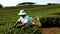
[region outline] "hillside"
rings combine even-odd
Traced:
[[[15,21],[16,22],[20,16],[17,15],[21,9],[27,10],[26,11],[29,16],[39,16],[37,17],[41,18],[45,17],[43,18],[52,17],[60,17],[59,14],[60,16],[60,5],[46,5],[40,6],[42,5],[39,5],[35,6],[30,6],[18,7],[10,7],[4,8],[0,8],[0,34],[6,34],[10,33],[9,30],[13,25]],[[17,30],[15,28],[15,33],[13,28],[12,33],[13,34],[17,34]],[[36,32],[34,31],[39,28],[33,27],[35,28],[33,28],[28,29],[27,27],[28,30],[33,29],[35,29],[35,30],[33,30],[34,32]],[[29,34],[27,33],[25,32],[25,34]],[[34,33],[32,32],[30,32],[32,33]],[[23,31],[22,32],[23,34]]]

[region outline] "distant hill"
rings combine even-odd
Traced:
[[[17,4],[18,7],[28,5],[33,5],[37,3],[29,2],[24,2],[22,3]]]
[[[60,5],[60,3],[48,3],[48,5]]]

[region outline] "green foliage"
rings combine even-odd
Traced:
[[[0,8],[3,8],[3,6],[4,5],[0,4]]]
[[[12,27],[11,29],[6,27],[1,29],[1,28],[0,27],[1,31],[0,29],[0,33],[5,34],[32,34],[41,33],[41,32],[40,28],[39,28],[35,26],[34,27],[24,26],[26,27],[22,27],[18,29],[19,28],[14,28]],[[38,31],[39,31],[39,32],[38,33]]]
[[[32,34],[35,32],[37,31],[35,30],[39,30],[39,29],[35,27],[31,28],[30,27],[28,28],[26,27],[25,32],[23,27],[23,30],[22,28],[20,32],[16,29],[12,29],[12,32],[10,32],[10,27],[13,26],[14,22],[16,22],[20,16],[16,15],[19,13],[19,10],[24,9],[25,9],[28,15],[31,16],[37,16],[41,18],[45,17],[43,18],[52,17],[56,17],[60,15],[53,15],[53,13],[59,13],[60,11],[60,5],[47,5],[39,6],[41,5],[38,5],[34,6],[30,6],[26,7],[28,6],[22,7],[14,7],[2,8],[0,10],[0,34],[19,34],[17,33],[22,34],[23,34],[24,31],[24,34],[26,34],[31,33],[29,34],[33,33]]]
[[[40,21],[42,23],[42,27],[60,27],[60,18],[56,17],[52,18],[50,17],[48,18],[41,18]]]

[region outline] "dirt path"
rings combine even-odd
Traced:
[[[53,28],[41,28],[43,34],[60,34],[60,28],[55,28],[57,27]]]

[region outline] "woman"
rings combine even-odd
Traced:
[[[20,10],[19,14],[17,15],[21,16],[14,25],[15,27],[17,24],[18,23],[23,23],[19,26],[34,26],[34,24],[29,17],[24,10]]]

